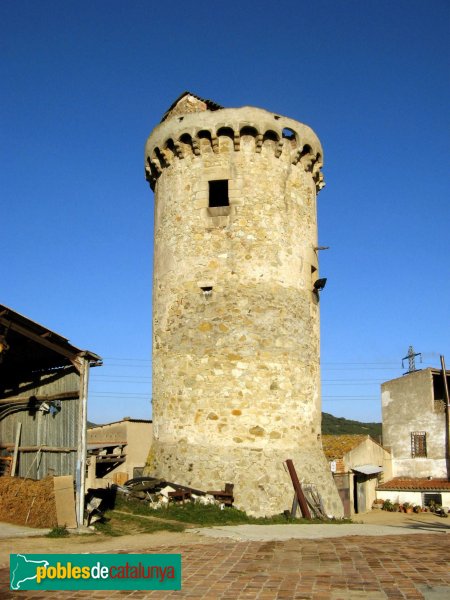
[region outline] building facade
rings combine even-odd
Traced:
[[[86,489],[107,487],[113,483],[121,485],[128,480],[142,475],[150,449],[152,438],[152,422],[149,420],[135,419],[126,416],[123,420],[89,428],[87,432],[88,464],[89,462],[88,475],[86,483]]]
[[[381,387],[382,397],[383,445],[390,449],[392,456],[394,477],[425,478],[448,478],[447,446],[448,426],[446,418],[446,405],[442,372],[431,367],[406,374],[402,377],[383,383]],[[450,378],[448,370],[446,376],[449,383]]]
[[[344,506],[345,517],[350,517],[356,514],[370,511],[373,503],[377,496],[378,483],[392,479],[391,454],[368,435],[323,435],[323,448]]]
[[[406,502],[414,506],[427,507],[433,503],[440,506],[445,507],[446,511],[450,511],[450,481],[446,478],[409,478],[397,477],[389,481],[385,482],[378,486],[377,493],[377,498],[381,500],[389,500],[393,503],[397,503],[402,504]]]
[[[186,92],[171,107],[147,140],[145,155],[146,176],[155,194],[155,224],[153,300],[153,440],[148,471],[177,483],[205,489],[218,488],[227,482],[234,483],[235,505],[254,515],[275,514],[291,506],[293,489],[283,463],[291,457],[301,480],[317,485],[329,515],[342,516],[342,507],[321,447],[321,408],[319,355],[319,277],[316,202],[317,192],[322,186],[322,148],[312,129],[294,120],[252,106],[229,110]]]
[[[0,304],[0,472],[38,480],[50,476],[75,476],[76,490],[77,520],[79,525],[83,523],[86,458],[86,427],[89,369],[102,364],[101,358],[92,352],[73,347],[67,339],[7,307]]]

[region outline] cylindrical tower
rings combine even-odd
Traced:
[[[186,92],[174,103],[147,140],[145,155],[147,177],[155,194],[154,278],[153,283],[153,441],[148,470],[167,480],[202,489],[222,489],[225,482],[234,483],[235,505],[254,515],[272,515],[290,507],[293,496],[292,484],[282,462],[291,457],[302,482],[316,484],[329,514],[342,517],[342,505],[322,450],[319,351],[319,296],[313,285],[318,278],[316,193],[322,186],[322,148],[312,129],[296,121],[255,107],[226,109]]]

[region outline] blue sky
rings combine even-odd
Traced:
[[[0,109],[2,303],[69,338],[73,344],[102,355],[105,365],[91,372],[89,419],[104,423],[128,415],[143,419],[151,416],[151,308],[153,196],[144,179],[143,148],[147,136],[176,97],[186,89],[226,106],[259,106],[304,122],[315,130],[324,146],[326,187],[319,196],[319,240],[331,249],[321,253],[321,274],[329,279],[321,299],[323,409],[336,415],[365,420],[380,420],[379,382],[402,374],[401,361],[410,344],[423,353],[424,365],[439,365],[439,354],[445,354],[450,364],[449,179],[450,4],[445,0],[373,0],[194,2],[44,1],[0,2],[0,79],[3,88]]]

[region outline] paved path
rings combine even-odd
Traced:
[[[443,534],[450,533],[450,525],[442,519],[439,523],[417,522],[408,526],[362,524],[341,524],[337,525],[321,524],[297,525],[249,525],[227,526],[195,529],[189,530],[196,534],[212,538],[227,538],[237,541],[283,541],[291,539],[311,539],[330,538],[359,535],[366,536],[406,535],[437,532]],[[450,545],[450,534],[448,541]]]
[[[0,522],[0,538],[10,538],[23,537],[42,536],[49,532],[49,529],[36,528],[32,528],[8,523]]]
[[[74,600],[83,598],[102,599],[128,598],[143,599],[189,598],[193,600],[283,600],[303,599],[318,600],[379,600],[404,598],[434,600],[447,600],[450,596],[450,535],[442,533],[425,533],[419,536],[397,535],[373,537],[357,536],[317,539],[293,539],[285,541],[251,541],[211,540],[211,543],[137,548],[132,548],[135,553],[181,552],[183,563],[183,590],[178,592],[113,592],[9,592],[9,569],[0,569],[0,600],[48,600]],[[128,549],[122,548],[121,553],[125,553]]]

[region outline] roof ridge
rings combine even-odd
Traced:
[[[176,99],[166,111],[162,117],[161,122],[165,121],[168,117],[171,112],[182,99],[188,95],[189,95],[206,104],[209,110],[213,111],[223,109],[224,107],[218,104],[212,100],[203,98],[187,90],[180,94]]]

